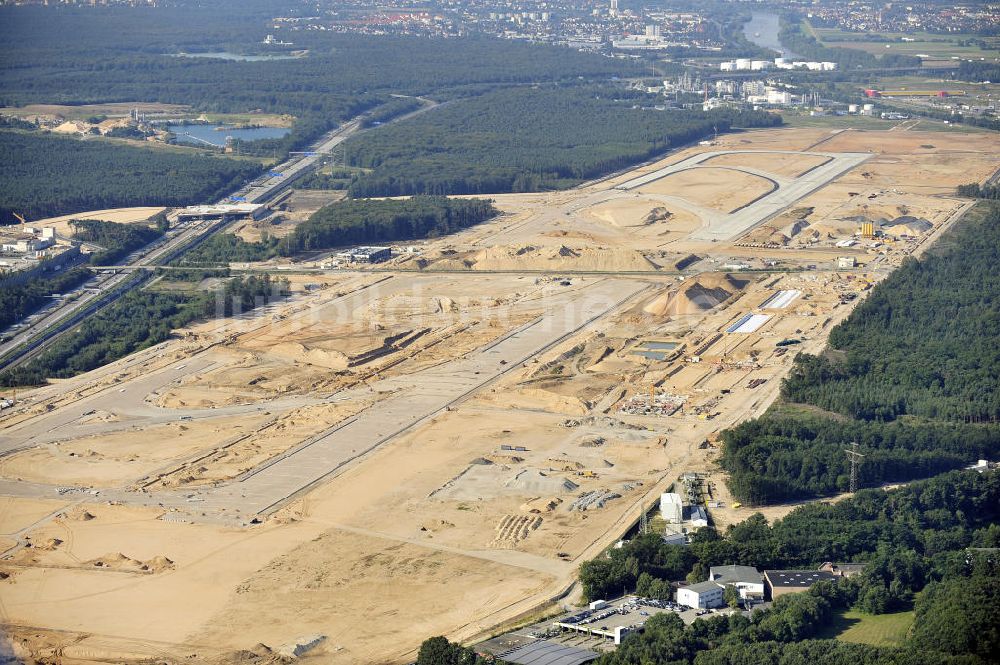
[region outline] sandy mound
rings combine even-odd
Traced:
[[[643,311],[654,316],[672,316],[705,312],[723,303],[734,294],[742,290],[746,283],[728,274],[719,275],[703,274],[682,283],[679,287],[660,294],[644,307]]]
[[[348,368],[349,359],[347,355],[338,351],[327,350],[316,348],[308,348],[301,343],[293,342],[284,342],[268,349],[267,355],[277,359],[308,364],[335,370],[343,370]]]
[[[527,500],[521,507],[521,510],[525,512],[534,513],[550,512],[555,509],[558,505],[562,503],[562,499],[558,497],[540,497]]]
[[[537,494],[555,494],[574,491],[578,488],[577,484],[563,477],[555,475],[550,476],[533,469],[526,469],[518,473],[504,484],[505,488]]]
[[[174,562],[165,556],[159,555],[147,560],[144,565],[150,571],[156,573],[173,569],[174,567]]]
[[[127,556],[119,552],[114,554],[109,554],[84,562],[84,565],[116,571],[157,573],[173,569],[175,563],[165,556],[156,556],[144,562]]]
[[[467,261],[474,270],[592,270],[647,271],[657,267],[649,261],[639,251],[617,248],[593,247],[573,248],[565,245],[537,247],[530,245],[523,246],[502,246],[492,247],[477,253]]]
[[[100,410],[99,410],[87,415],[83,416],[80,420],[81,423],[86,424],[106,422],[115,422],[119,421],[119,417],[116,413]]]
[[[924,233],[933,228],[933,224],[925,219],[907,215],[896,218],[882,226],[892,233],[898,233],[904,235],[918,235]]]
[[[65,541],[57,538],[50,538],[41,544],[36,546],[36,549],[49,551],[53,551],[60,545]]]
[[[666,207],[656,207],[645,216],[642,221],[643,225],[650,225],[661,221],[665,221],[671,218],[673,215]]]
[[[84,562],[84,565],[93,567],[119,571],[143,572],[144,568],[144,564],[140,561],[127,556],[121,553],[109,554]]]
[[[95,519],[95,515],[94,515],[82,507],[79,506],[69,511],[67,511],[58,515],[60,518],[73,521],[87,521]]]
[[[528,409],[551,412],[569,415],[583,415],[587,413],[588,407],[584,401],[576,397],[561,395],[539,388],[523,388],[519,390],[506,390],[483,397],[496,405],[508,408]]]

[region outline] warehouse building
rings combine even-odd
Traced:
[[[387,261],[391,258],[391,251],[389,247],[371,246],[360,246],[337,254],[336,258],[349,263],[379,263]]]
[[[826,571],[802,570],[768,570],[764,572],[766,593],[772,600],[785,594],[806,591],[815,583],[825,580],[836,580],[838,576]]]

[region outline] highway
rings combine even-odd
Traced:
[[[113,302],[125,293],[150,279],[152,271],[144,269],[171,261],[230,224],[232,220],[180,222],[175,212],[168,216],[172,228],[165,236],[128,256],[122,262],[121,269],[110,267],[115,274],[102,272],[62,298],[62,304],[45,308],[9,329],[0,347],[0,370],[16,366],[36,356],[72,327]],[[227,196],[219,204],[235,200],[261,204],[267,202],[312,170],[339,145],[363,129],[361,115],[326,134],[307,151],[295,154],[284,162],[269,168],[268,174],[260,177]],[[425,107],[390,121],[395,122],[424,112],[436,106],[435,102],[418,97]],[[18,331],[10,336],[11,329]]]

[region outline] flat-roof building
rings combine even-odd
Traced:
[[[598,656],[596,652],[566,645],[547,640],[540,640],[497,654],[498,658],[505,662],[520,665],[582,665],[596,660]]]
[[[818,570],[828,572],[836,576],[846,578],[862,573],[866,564],[862,563],[840,563],[826,562],[820,566]]]
[[[364,246],[360,246],[337,254],[336,257],[341,260],[352,263],[378,263],[386,261],[391,258],[391,251],[389,247]]]
[[[773,599],[785,594],[805,591],[817,582],[825,580],[836,580],[837,576],[829,572],[810,570],[768,570],[764,572],[766,593]]]
[[[706,581],[679,588],[677,592],[677,603],[693,608],[702,609],[721,607],[724,603],[723,596],[724,592],[723,587],[713,581]]]
[[[666,522],[672,524],[680,524],[683,520],[683,502],[681,496],[675,493],[662,493],[660,501],[660,507],[661,515]]]

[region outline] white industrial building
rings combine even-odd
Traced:
[[[764,598],[764,577],[756,568],[748,566],[727,565],[725,566],[714,566],[710,568],[709,580],[726,586],[731,585],[736,587],[739,592],[741,598]]]
[[[819,62],[815,61],[790,61],[786,58],[775,58],[773,62],[760,60],[740,59],[720,63],[720,71],[760,71],[772,68],[785,69],[806,69],[810,71],[833,71],[837,69],[837,63],[828,61]]]
[[[359,246],[343,252],[337,253],[336,256],[340,260],[352,263],[378,263],[386,261],[391,258],[391,251],[389,247],[375,246]]]
[[[681,496],[675,493],[662,493],[660,501],[660,507],[661,515],[666,522],[672,524],[680,524],[683,520],[683,502]]]
[[[706,581],[679,588],[677,592],[677,603],[689,607],[697,609],[706,609],[720,607],[724,604],[723,595],[725,589],[714,581]]]

